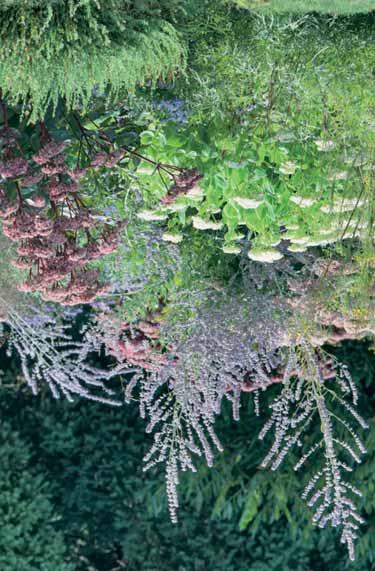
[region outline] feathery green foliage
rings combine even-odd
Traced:
[[[149,3],[150,10],[135,10],[131,3],[124,3],[117,0],[85,0],[79,3],[69,0],[68,2],[46,3],[14,3],[3,6],[0,11],[0,40],[2,48],[0,58],[0,86],[6,99],[12,104],[21,104],[31,122],[42,118],[48,110],[55,111],[60,101],[68,108],[82,107],[86,110],[94,94],[106,93],[112,99],[121,93],[128,93],[149,80],[154,81],[173,73],[183,65],[184,47],[172,24],[158,16],[158,11]]]

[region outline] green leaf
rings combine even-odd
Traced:
[[[141,144],[144,145],[148,145],[152,143],[154,141],[155,137],[155,132],[153,131],[145,130],[147,131],[143,131],[140,136]]]
[[[258,488],[252,488],[247,497],[244,510],[241,516],[239,524],[239,528],[242,532],[245,530],[257,514],[260,506],[262,502],[262,496]]]

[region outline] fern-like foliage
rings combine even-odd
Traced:
[[[298,470],[319,451],[323,451],[323,461],[312,469],[311,477],[301,496],[314,511],[313,523],[322,528],[329,524],[342,530],[341,541],[347,546],[350,559],[354,560],[354,542],[359,525],[363,521],[353,500],[353,496],[361,496],[361,492],[346,479],[346,473],[352,472],[352,463],[361,463],[361,457],[366,451],[364,444],[347,417],[353,420],[363,428],[368,428],[367,423],[358,413],[356,409],[358,398],[356,388],[347,369],[334,363],[331,378],[323,374],[322,355],[316,352],[305,339],[301,339],[296,347],[290,348],[286,367],[284,373],[283,388],[280,394],[271,404],[272,414],[270,420],[266,423],[259,436],[262,440],[270,430],[274,431],[273,443],[261,466],[276,471],[293,446],[303,446],[303,436],[316,418],[320,425],[321,438],[310,447],[296,464],[294,469]],[[346,438],[342,439],[335,435],[335,428],[345,428]],[[341,407],[341,415],[337,408]]]
[[[184,48],[174,27],[168,22],[156,17],[157,10],[151,11],[151,15],[136,11],[132,5],[114,0],[77,2],[70,0],[66,2],[9,3],[0,9],[0,41],[2,47],[0,57],[0,85],[4,96],[10,104],[21,104],[32,122],[42,119],[48,109],[54,111],[61,100],[67,108],[87,108],[94,93],[105,93],[114,99],[121,92],[129,93],[147,81],[154,81],[172,73],[181,66],[184,58]]]

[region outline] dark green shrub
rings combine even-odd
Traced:
[[[56,529],[57,517],[51,499],[51,493],[48,482],[41,470],[32,467],[33,459],[33,451],[20,436],[7,422],[2,422],[0,436],[0,568],[15,571],[73,571],[74,566],[67,562],[67,548],[64,541],[64,534]]]

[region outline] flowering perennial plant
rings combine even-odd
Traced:
[[[79,193],[78,181],[85,173],[84,169],[70,169],[64,156],[64,151],[69,142],[53,140],[45,126],[41,123],[41,149],[28,161],[22,156],[16,156],[22,149],[10,130],[7,136],[7,144],[3,149],[3,157],[0,167],[2,189],[0,186],[0,215],[4,235],[14,242],[18,243],[17,251],[19,256],[13,263],[19,269],[28,270],[28,277],[21,287],[23,292],[40,292],[43,299],[67,305],[74,305],[90,302],[107,291],[107,286],[100,282],[98,270],[88,268],[88,263],[116,249],[124,224],[120,222],[113,226],[106,225],[99,234],[94,228],[97,224],[92,212],[85,205]],[[36,185],[38,190],[28,199],[23,190]],[[5,121],[5,131],[9,130]]]
[[[182,296],[176,304],[176,311],[185,313],[186,319],[175,323],[160,321],[158,343],[164,348],[157,366],[147,374],[135,375],[126,388],[126,401],[131,401],[135,387],[139,385],[139,403],[141,416],[148,419],[147,432],[154,432],[154,442],[145,459],[145,471],[160,463],[165,463],[168,500],[172,521],[177,522],[178,495],[177,491],[179,470],[195,470],[193,455],[204,456],[209,467],[213,465],[214,449],[222,451],[222,446],[214,428],[216,417],[221,413],[223,398],[231,402],[234,420],[239,420],[241,391],[254,392],[257,406],[259,390],[276,381],[271,375],[281,363],[276,346],[272,346],[270,332],[265,325],[267,308],[266,302],[259,314],[251,316],[251,311],[244,317],[244,299],[227,296],[223,292],[199,290],[195,292],[189,292],[189,298],[185,301]],[[223,320],[223,306],[230,317]],[[255,336],[256,321],[258,325],[258,346]]]
[[[65,397],[71,401],[75,395],[96,401],[117,406],[121,404],[115,397],[113,391],[107,387],[105,383],[124,371],[124,367],[119,364],[111,369],[102,369],[89,364],[88,359],[83,359],[83,345],[73,340],[66,325],[59,323],[53,315],[30,306],[28,314],[22,314],[4,298],[0,296],[0,311],[4,311],[4,319],[11,329],[7,337],[9,356],[14,352],[19,356],[24,377],[33,393],[37,394],[40,382],[46,382],[55,398]]]
[[[358,397],[356,388],[347,369],[337,363],[330,361],[331,373],[327,375],[327,366],[321,351],[317,352],[303,337],[289,351],[283,377],[283,387],[281,393],[271,404],[272,414],[270,419],[264,426],[259,436],[262,441],[270,430],[274,430],[274,441],[261,466],[277,470],[293,446],[303,446],[303,436],[316,416],[320,424],[321,438],[307,450],[293,468],[298,471],[316,453],[323,449],[323,461],[314,471],[301,496],[314,511],[313,523],[323,528],[329,525],[341,528],[341,542],[347,546],[350,559],[354,560],[354,543],[359,525],[363,521],[352,498],[363,494],[347,480],[345,474],[353,471],[352,464],[361,462],[361,456],[367,452],[360,437],[349,421],[339,415],[338,406],[363,428],[368,428],[366,421],[360,416],[356,409]],[[335,436],[334,427],[344,427],[348,439],[343,440]]]
[[[174,303],[176,320],[162,318],[163,312],[157,317],[157,344],[152,347],[159,360],[151,360],[147,372],[135,374],[126,389],[126,401],[130,403],[137,385],[141,417],[147,419],[147,432],[154,433],[154,441],[144,460],[145,471],[161,463],[165,465],[168,502],[172,521],[177,522],[179,470],[196,470],[193,456],[203,456],[209,467],[213,465],[214,450],[223,449],[215,430],[216,417],[221,413],[223,398],[231,402],[234,420],[239,420],[242,392],[251,392],[254,397],[255,412],[259,414],[259,393],[275,383],[282,385],[282,389],[271,405],[272,414],[259,435],[262,441],[272,429],[275,433],[273,442],[262,464],[263,468],[277,469],[294,446],[303,446],[304,434],[318,418],[321,429],[321,437],[294,466],[297,471],[315,454],[324,449],[322,466],[318,465],[302,495],[314,509],[313,522],[323,528],[328,524],[341,528],[341,540],[347,546],[350,558],[354,560],[354,543],[358,526],[362,521],[352,497],[361,493],[345,477],[365,452],[364,444],[351,423],[337,411],[340,407],[365,429],[367,425],[357,411],[358,397],[356,388],[347,369],[302,336],[295,336],[291,327],[281,327],[290,317],[285,307],[265,298],[265,294],[257,289],[242,295],[229,295],[222,291],[201,288],[185,299],[182,292]],[[343,427],[349,438],[341,438],[333,433],[336,427]],[[145,351],[148,341],[143,337],[142,356],[147,358]],[[155,323],[149,320],[153,335]],[[128,359],[123,352],[121,359]]]

